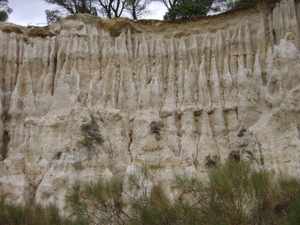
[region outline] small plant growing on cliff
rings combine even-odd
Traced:
[[[164,126],[164,122],[161,120],[157,122],[157,125],[161,128],[165,127]]]
[[[86,118],[83,118],[83,122],[84,122],[80,129],[81,129],[81,133],[83,137],[82,144],[84,146],[90,149],[94,146],[94,143],[99,144],[101,144],[105,142],[105,141],[100,133],[99,129],[94,126],[90,123],[87,122]]]
[[[217,164],[220,160],[218,156],[216,155],[211,156],[210,153],[209,155],[205,157],[206,163],[207,166],[209,167],[216,166]]]
[[[164,126],[164,124],[162,120],[161,120],[157,122],[156,121],[152,121],[150,125],[150,130],[152,134],[155,134],[160,135],[161,128],[165,127]]]
[[[154,134],[155,135],[155,139],[158,141],[161,140],[162,136],[161,138],[161,129],[164,125],[165,124],[161,121],[157,122],[156,121],[152,121],[150,125],[150,130],[151,134]]]
[[[160,135],[160,132],[161,128],[158,124],[157,122],[153,121],[152,121],[150,125],[150,130],[152,134],[155,134]]]
[[[192,154],[192,160],[193,164],[197,170],[197,168],[199,162],[197,158],[197,154]]]

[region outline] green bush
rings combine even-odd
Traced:
[[[83,118],[83,123],[80,128],[81,133],[83,140],[82,138],[81,144],[89,150],[91,150],[94,146],[94,144],[103,144],[105,141],[96,125],[93,124],[93,121],[89,123],[88,123],[86,118]]]
[[[122,216],[124,214],[122,209],[123,205],[121,197],[123,186],[122,180],[114,180],[107,181],[99,181],[93,184],[85,184],[83,185],[78,182],[73,186],[73,189],[67,198],[68,202],[71,207],[72,216],[76,220],[80,220],[89,221],[94,224],[124,224]]]
[[[59,210],[55,205],[50,205],[45,208],[39,205],[32,205],[20,206],[6,203],[3,195],[0,200],[0,224],[7,225],[52,225],[87,225],[87,223],[82,223],[82,221],[76,220],[71,220],[63,217],[59,214]]]
[[[266,171],[253,171],[249,165],[241,161],[230,160],[224,165],[218,163],[208,171],[209,179],[203,182],[195,177],[184,174],[174,176],[174,180],[171,186],[173,193],[172,200],[165,191],[164,184],[155,181],[152,171],[145,167],[141,167],[137,173],[129,176],[124,180],[120,179],[100,180],[92,184],[75,183],[67,198],[67,202],[71,213],[70,217],[67,219],[59,215],[58,209],[52,204],[45,208],[33,205],[24,207],[6,204],[3,196],[0,201],[0,224],[14,225],[19,224],[29,225],[42,224],[72,224],[83,225],[92,224],[163,225],[167,224],[176,225],[194,225],[198,224],[215,225],[243,225],[250,224],[267,225],[286,224],[290,225],[300,224],[300,182],[296,179],[282,178],[275,180]]]
[[[71,200],[75,215],[85,215],[85,217],[96,224],[120,224],[141,225],[154,224],[161,225],[168,224],[177,225],[200,224],[215,225],[220,224],[229,225],[234,224],[238,225],[245,224],[298,224],[300,218],[299,214],[300,210],[300,184],[298,180],[294,179],[283,179],[273,180],[269,173],[262,171],[253,171],[248,164],[241,161],[230,160],[224,165],[218,163],[213,167],[209,167],[209,180],[205,182],[193,177],[182,175],[175,175],[174,181],[172,185],[174,195],[174,199],[171,200],[164,191],[163,184],[156,183],[149,169],[142,167],[138,174],[130,175],[126,182],[111,180],[113,181],[100,182],[80,188],[76,185],[72,192],[74,196],[82,196],[75,201]],[[123,186],[127,182],[128,188],[136,194],[127,193]],[[96,206],[93,210],[93,213],[88,211],[78,211],[78,208],[85,209],[91,209]],[[131,210],[123,211],[125,206]],[[101,220],[95,221],[96,217]],[[114,218],[109,221],[107,218]],[[124,196],[128,198],[126,202]]]

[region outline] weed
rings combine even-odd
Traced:
[[[165,127],[164,126],[163,120],[162,122],[161,120],[157,122],[153,121],[151,122],[150,127],[150,131],[151,133],[156,135],[156,139],[159,140],[161,139],[160,134],[161,136],[160,130],[161,132],[161,128]]]
[[[197,170],[197,167],[199,162],[197,158],[197,154],[195,155],[196,154],[192,154],[192,158],[193,164]]]
[[[159,125],[154,121],[152,121],[150,125],[151,129],[150,130],[152,134],[155,134],[160,135],[160,131],[161,129]]]
[[[164,126],[164,122],[161,120],[157,122],[157,125],[161,128],[165,127]]]
[[[83,117],[83,123],[81,127],[81,133],[83,138],[81,142],[83,146],[89,149],[90,150],[93,146],[94,148],[94,144],[101,144],[105,142],[105,141],[101,134],[100,133],[99,129],[97,127],[92,125],[92,124],[87,122],[86,118]]]
[[[220,161],[219,156],[216,155],[210,156],[210,153],[209,155],[205,157],[206,163],[207,166],[210,167],[216,166],[219,161]]]

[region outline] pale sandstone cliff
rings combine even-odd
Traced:
[[[55,202],[61,208],[65,207],[64,196],[75,180],[92,181],[102,177],[123,176],[134,171],[141,165],[149,166],[158,179],[169,181],[176,172],[183,171],[205,178],[207,166],[212,158],[219,157],[222,162],[230,155],[238,154],[251,162],[254,168],[263,168],[278,174],[300,175],[299,111],[300,107],[300,41],[299,34],[300,8],[291,0],[284,0],[276,5],[256,5],[251,8],[187,22],[170,23],[165,21],[134,21],[127,19],[104,20],[86,15],[74,15],[62,20],[60,24],[42,28],[36,27],[27,28],[7,23],[0,23],[0,74],[1,78],[0,125],[1,146],[0,179],[0,192],[16,203],[35,202],[44,204]],[[105,142],[88,147],[83,144],[84,135],[81,129],[83,124],[90,124],[99,130]],[[151,121],[161,124],[159,134],[152,134]]]

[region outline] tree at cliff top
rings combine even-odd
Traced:
[[[180,19],[194,16],[205,15],[209,12],[223,12],[242,7],[258,2],[260,0],[155,0],[162,3],[167,7],[168,11],[165,15],[163,19]]]
[[[85,13],[93,15],[97,15],[97,11],[95,7],[93,5],[93,1],[95,0],[43,0],[46,2],[52,4],[54,4],[62,8],[67,11],[67,12],[72,14],[77,13]]]
[[[122,13],[123,15],[124,10],[128,4],[128,2],[123,0],[98,0],[98,3],[100,7],[99,11],[102,16],[109,18],[116,18],[121,17]]]
[[[206,15],[208,12],[208,7],[204,4],[201,2],[197,2],[193,0],[184,0],[170,8],[168,12],[165,14],[164,19],[171,20],[178,19],[182,19],[194,16],[202,15]]]
[[[45,10],[46,16],[46,18],[48,25],[55,23],[58,23],[63,16],[62,12],[58,10]]]
[[[234,9],[239,8],[259,2],[261,0],[215,0],[214,3],[215,6],[211,9],[214,11],[228,11]]]
[[[210,11],[220,11],[220,9],[219,5],[229,0],[155,0],[162,3],[167,7],[168,11],[165,15],[163,19],[179,19],[186,18],[194,16],[205,15]]]
[[[164,4],[168,10],[169,10],[176,5],[177,5],[183,2],[183,0],[156,0],[154,1],[160,2]],[[226,1],[224,0],[197,0],[193,1],[196,3],[200,3],[205,5],[208,9],[209,10],[211,9],[215,1]]]
[[[7,21],[8,17],[8,16],[12,11],[12,9],[6,5],[8,5],[8,0],[0,0],[0,21],[3,22]]]
[[[132,17],[132,19],[136,20],[139,17],[143,15],[151,14],[151,12],[148,8],[148,7],[152,1],[153,0],[126,0],[128,4],[126,7],[126,11],[130,13]]]
[[[131,15],[133,19],[137,19],[139,17],[148,14],[152,13],[148,9],[149,4],[154,0],[42,0],[48,3],[57,5],[68,13],[74,14],[75,13],[86,13],[97,16],[97,12],[103,16],[107,18],[114,18],[121,17],[126,10]],[[50,21],[50,24],[56,21],[62,13],[57,10],[46,11],[47,21]]]

